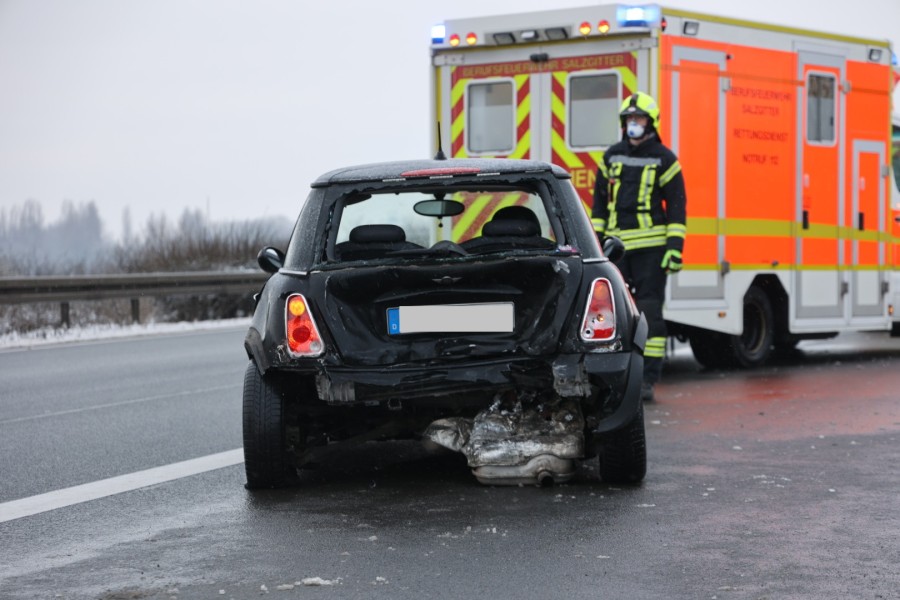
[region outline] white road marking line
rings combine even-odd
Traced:
[[[131,473],[0,504],[0,523],[38,514],[60,508],[191,476],[218,469],[243,463],[243,448],[237,449]]]
[[[0,420],[0,425],[23,422],[44,418],[55,417],[108,408],[112,408],[151,401],[178,398],[199,394],[237,388],[240,386],[236,385],[231,385],[219,386],[151,396],[98,405],[94,405],[78,408],[27,416],[4,420]]]

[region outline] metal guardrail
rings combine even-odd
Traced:
[[[60,302],[62,324],[69,326],[69,302],[74,301],[85,301],[115,298],[130,298],[133,321],[140,322],[139,299],[146,296],[155,297],[173,295],[208,294],[233,294],[252,293],[258,291],[270,275],[261,271],[205,271],[199,272],[144,273],[140,274],[55,276],[41,277],[0,277],[0,304],[15,304],[45,302]]]

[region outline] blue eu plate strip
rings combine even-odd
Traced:
[[[388,332],[391,335],[396,335],[400,333],[400,323],[399,308],[390,308],[387,310]]]

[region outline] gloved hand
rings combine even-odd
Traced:
[[[680,251],[672,249],[666,250],[666,252],[661,262],[660,266],[669,273],[676,273],[682,270],[682,255]]]

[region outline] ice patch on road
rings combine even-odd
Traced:
[[[300,581],[295,583],[295,585],[312,586],[328,586],[337,585],[341,583],[341,578],[339,578],[332,580],[325,579],[317,576],[318,577],[309,577],[305,578]]]

